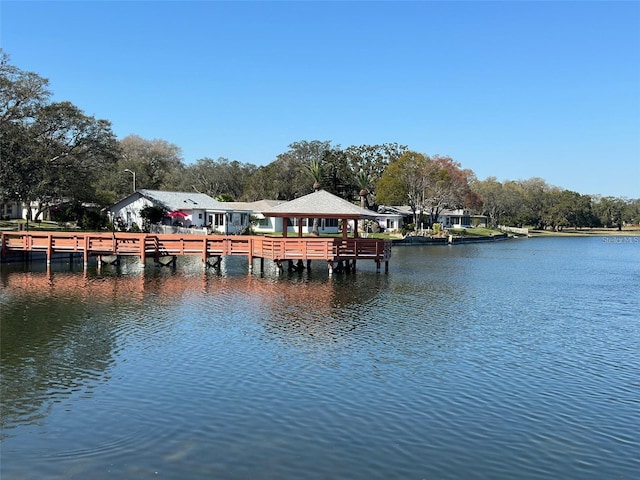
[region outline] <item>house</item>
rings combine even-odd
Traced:
[[[224,205],[232,209],[239,211],[251,211],[251,228],[256,233],[273,233],[278,231],[282,231],[282,219],[273,217],[265,217],[261,212],[272,208],[285,202],[281,200],[261,200],[253,202],[225,202]]]
[[[23,218],[25,218],[25,213],[27,209],[25,208],[23,203],[16,200],[4,200],[0,202],[0,219],[5,220]]]
[[[251,211],[247,209],[235,209],[225,202],[220,202],[205,194],[186,192],[175,192],[140,189],[110,207],[109,214],[112,221],[116,225],[120,225],[126,229],[134,228],[134,224],[141,228],[143,220],[140,213],[143,208],[153,206],[164,208],[168,213],[161,223],[164,225],[174,225],[182,227],[201,229],[216,233],[227,234],[235,234],[243,232],[249,225]]]
[[[442,224],[446,228],[452,229],[457,228],[466,228],[482,226],[486,228],[487,222],[487,217],[483,215],[478,215],[472,214],[470,210],[466,209],[444,209],[439,212],[438,218],[433,222]],[[382,214],[393,215],[400,215],[406,222],[411,223],[414,221],[413,212],[409,206],[405,205],[401,206],[380,206],[378,212]],[[418,225],[418,229],[424,229],[429,225],[425,222]],[[420,219],[421,211],[418,209],[417,214]],[[425,216],[429,216],[429,212],[425,212]]]

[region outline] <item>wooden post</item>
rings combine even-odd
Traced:
[[[144,266],[146,263],[146,240],[147,236],[145,235],[140,235],[138,239],[139,239],[140,243],[140,249],[139,253],[140,257],[140,263]]]
[[[84,238],[84,243],[83,262],[83,266],[86,271],[88,264],[90,245],[90,237],[87,233]]]
[[[203,248],[202,257],[203,263],[207,264],[206,263],[208,258],[208,254],[207,250],[208,240],[206,234],[203,240]]]
[[[46,260],[47,266],[50,266],[53,252],[53,242],[52,235],[50,232],[47,236],[48,241],[47,248],[47,256]]]

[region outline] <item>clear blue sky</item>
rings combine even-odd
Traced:
[[[502,181],[541,177],[549,184],[584,193],[640,198],[640,2],[544,1],[447,2],[443,1],[384,2],[114,1],[37,2],[1,1],[1,44],[14,65],[49,78],[54,100],[70,100],[87,114],[110,120],[119,139],[133,133],[147,139],[162,139],[181,147],[185,164],[207,156],[265,165],[295,141],[328,140],[342,146],[396,142],[420,153],[449,155],[483,179],[493,175]]]

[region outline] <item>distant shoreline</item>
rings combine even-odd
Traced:
[[[547,230],[541,230],[529,229],[529,236],[533,237],[548,236],[565,237],[574,236],[640,236],[640,226],[634,226],[632,227],[625,227],[621,230],[614,228],[587,228],[577,229],[573,228],[569,229],[564,229],[558,232]]]

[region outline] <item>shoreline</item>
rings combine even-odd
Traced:
[[[550,236],[561,237],[590,236],[640,236],[640,227],[635,226],[633,227],[627,227],[620,230],[615,228],[611,228],[567,229],[557,232],[558,231],[539,230],[529,229],[529,237],[537,237]]]

